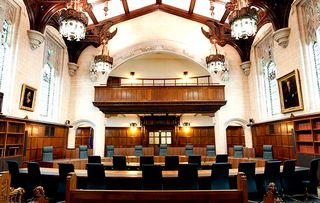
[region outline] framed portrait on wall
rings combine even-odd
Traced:
[[[23,83],[21,91],[20,104],[20,109],[31,111],[34,111],[36,95],[37,90],[34,88]]]
[[[295,70],[277,79],[280,97],[281,107],[281,113],[286,113],[301,110],[303,110],[303,103],[301,89],[299,74],[298,69],[295,69]]]

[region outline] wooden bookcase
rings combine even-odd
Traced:
[[[27,123],[18,121],[2,119],[0,121],[0,155],[1,157],[0,170],[6,170],[7,166],[6,165],[6,160],[10,160],[8,159],[20,161],[22,160],[24,146],[25,132],[25,128],[26,124]]]
[[[296,120],[294,122],[294,128],[296,144],[296,149],[297,157],[299,164],[305,166],[309,166],[310,160],[316,157],[320,157],[320,117],[315,117],[313,118],[308,118]]]

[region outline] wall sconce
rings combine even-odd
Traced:
[[[190,129],[190,122],[183,122],[182,124],[184,132],[186,132],[187,133]]]
[[[130,122],[130,128],[131,132],[133,132],[134,133],[137,129],[137,123],[132,122],[131,124]]]
[[[134,83],[136,79],[135,72],[130,72],[130,82],[133,83]]]
[[[189,79],[188,72],[189,71],[184,71],[183,74],[183,80],[186,84],[187,83]]]

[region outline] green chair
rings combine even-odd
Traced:
[[[263,159],[271,160],[273,159],[272,146],[273,145],[263,145]]]
[[[234,157],[239,158],[243,158],[243,146],[241,145],[234,145]]]
[[[159,153],[160,156],[167,156],[168,155],[167,152],[167,144],[160,144]]]
[[[143,148],[142,145],[136,145],[134,151],[134,155],[137,156],[142,156],[143,155],[142,148]]]
[[[185,148],[185,155],[188,156],[193,155],[193,145],[189,144],[187,144]]]
[[[88,147],[85,145],[80,145],[79,148],[79,157],[80,159],[84,159],[88,158]]]
[[[53,161],[53,146],[45,146],[44,148],[43,146],[42,153],[42,161],[44,162]]]
[[[215,157],[216,156],[215,145],[207,145],[206,148],[206,155],[209,156]]]
[[[106,156],[109,157],[113,157],[114,155],[114,146],[112,145],[107,145],[106,148]]]

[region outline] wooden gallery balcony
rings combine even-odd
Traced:
[[[226,104],[224,90],[224,86],[222,85],[203,84],[199,85],[192,85],[188,84],[183,86],[173,83],[173,87],[166,84],[162,86],[157,85],[155,86],[121,86],[123,85],[111,86],[107,85],[101,86],[95,86],[95,98],[93,104],[106,114],[118,114],[157,113],[215,113],[222,106]]]

